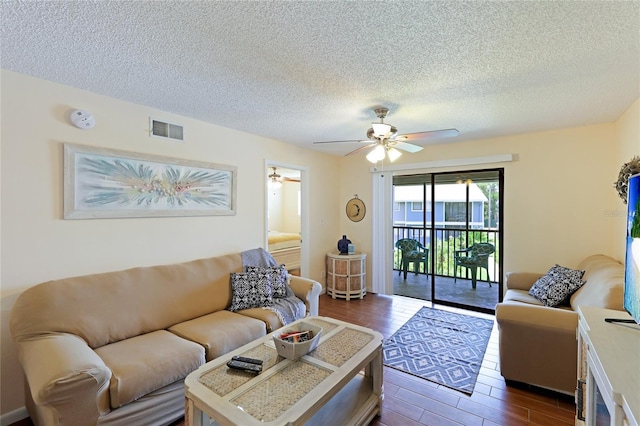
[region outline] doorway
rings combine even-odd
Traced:
[[[266,225],[267,233],[265,247],[279,264],[283,264],[292,275],[301,275],[305,256],[304,239],[305,229],[303,193],[303,178],[304,170],[289,166],[272,163],[267,163],[266,186]]]
[[[485,312],[493,313],[495,306],[502,298],[502,260],[501,251],[503,238],[502,225],[503,169],[449,172],[398,176],[393,177],[394,294],[430,300],[437,303]],[[398,241],[405,239],[415,240],[424,247],[425,257],[423,261],[404,264],[402,251],[397,247]]]

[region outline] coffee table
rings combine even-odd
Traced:
[[[330,318],[313,316],[298,321],[310,322],[324,328],[317,349],[295,361],[278,356],[272,337],[277,331],[207,363],[187,376],[185,380],[186,410],[185,419],[187,425],[201,426],[209,423],[206,416],[221,425],[362,425],[368,424],[381,410],[383,394],[382,359],[382,335],[373,330]],[[263,359],[263,372],[257,375],[227,368],[226,363],[234,355]]]

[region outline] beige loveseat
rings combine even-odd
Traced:
[[[586,283],[571,296],[569,306],[547,307],[527,292],[534,282],[544,274],[534,273],[508,273],[505,284],[507,289],[503,302],[496,305],[496,319],[499,330],[499,353],[501,374],[506,379],[529,384],[570,394],[575,392],[577,377],[577,306],[589,306],[619,310],[623,310],[623,293],[624,271],[623,265],[614,259],[603,255],[593,255],[583,260],[576,268],[585,272],[582,278]]]
[[[230,273],[243,271],[242,255],[238,253],[171,265],[137,268],[121,271],[51,281],[27,289],[17,300],[10,315],[10,326],[26,380],[26,402],[29,413],[36,425],[165,425],[184,415],[184,377],[204,363],[281,327],[280,316],[270,310],[256,308],[235,312],[227,310],[232,300]],[[305,302],[307,314],[317,315],[321,284],[308,279],[291,276],[290,286],[296,296]]]

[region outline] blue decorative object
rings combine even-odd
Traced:
[[[343,235],[342,239],[338,241],[337,246],[338,249],[340,254],[348,254],[348,247],[351,242],[349,239],[347,239],[346,235]]]

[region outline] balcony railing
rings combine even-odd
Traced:
[[[394,247],[397,240],[405,238],[414,239],[422,243],[425,247],[430,248],[432,232],[434,241],[435,257],[430,252],[428,261],[430,273],[433,269],[432,262],[435,262],[435,276],[454,277],[455,263],[455,251],[465,249],[475,243],[488,242],[494,245],[496,249],[495,253],[489,258],[489,274],[481,267],[477,280],[497,282],[499,277],[499,257],[501,251],[499,245],[499,231],[490,229],[458,229],[443,227],[427,228],[419,227],[393,226]],[[394,269],[398,271],[401,267],[401,254],[398,249],[394,249]],[[466,268],[458,268],[458,277],[467,279],[471,278],[470,270]],[[425,274],[424,265],[418,262],[419,273]],[[408,268],[413,271],[413,263]]]

